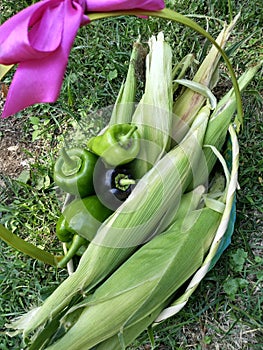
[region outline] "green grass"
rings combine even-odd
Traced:
[[[169,42],[177,53],[174,61],[178,60],[191,50],[196,53],[196,58],[201,59],[205,53],[205,40],[182,26],[156,19],[146,20],[131,18],[97,21],[80,30],[71,53],[60,98],[55,104],[34,106],[7,120],[0,120],[0,142],[6,135],[6,130],[12,130],[12,122],[18,118],[21,124],[20,136],[21,152],[30,162],[25,168],[24,177],[17,180],[15,175],[0,174],[0,221],[17,234],[50,251],[61,249],[55,237],[55,222],[60,212],[61,198],[57,193],[52,179],[52,167],[60,145],[65,137],[81,118],[85,118],[89,134],[97,133],[107,121],[106,113],[101,113],[101,109],[113,105],[120,85],[126,74],[132,45],[140,33],[143,43],[147,42],[149,36],[163,30]],[[262,186],[263,182],[262,143],[262,94],[262,71],[243,95],[245,114],[245,125],[239,141],[241,150],[239,183],[241,188],[237,195],[237,220],[232,242],[212,271],[208,273],[183,310],[177,315],[154,329],[155,349],[164,350],[209,349],[244,350],[263,348],[262,295],[263,270],[262,233]],[[0,247],[0,277],[1,285],[0,308],[0,328],[9,319],[19,315],[41,302],[66,275],[66,271],[58,271],[22,255],[1,242]],[[233,32],[232,42],[244,41],[231,60],[238,75],[262,57],[262,16],[260,26],[261,1],[244,1],[236,6],[231,1],[221,0],[199,1],[187,0],[183,2],[170,0],[166,2],[169,7],[186,14],[194,14],[197,21],[215,36],[220,30],[221,22],[212,18],[229,21],[238,11],[242,10],[240,19]],[[17,2],[2,0],[1,22],[25,6],[29,1]],[[20,337],[9,338],[0,331],[0,349],[20,349]],[[150,349],[150,341],[145,331],[129,349],[134,350]],[[221,68],[222,78],[221,89],[230,84],[223,64]],[[11,83],[12,73],[5,78],[5,84]],[[210,17],[209,22],[204,16]]]

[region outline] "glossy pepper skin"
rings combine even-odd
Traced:
[[[83,198],[77,198],[68,204],[59,219],[56,226],[56,234],[59,240],[63,242],[68,242],[72,240],[75,234],[77,234],[86,240],[91,241],[94,237],[98,229],[103,221],[112,214],[112,211],[101,203],[97,196],[94,195]]]
[[[105,163],[110,166],[113,167],[131,162],[138,154],[140,150],[140,136],[135,125],[127,124],[116,124],[111,126],[101,135],[99,135],[90,139],[87,146],[93,152],[99,156],[102,157]]]
[[[64,191],[71,194],[78,196],[82,198],[90,195],[95,193],[93,183],[93,173],[98,157],[94,154],[86,149],[78,148],[73,148],[66,151],[63,148],[61,154],[55,163],[54,168],[54,182]]]
[[[114,168],[107,168],[100,159],[95,167],[94,174],[94,186],[96,194],[102,203],[107,207],[114,211],[128,198],[134,188],[136,184],[128,167],[122,166]]]

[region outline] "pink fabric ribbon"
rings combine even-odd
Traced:
[[[99,12],[109,12],[121,10],[140,10],[157,11],[163,9],[165,5],[163,0],[50,0],[44,0],[32,5],[15,15],[0,26],[0,63],[5,65],[18,64],[18,66],[9,89],[3,112],[2,117],[6,117],[16,113],[25,108],[36,103],[46,102],[51,103],[56,101],[59,95],[68,59],[69,54],[78,30],[80,26],[89,23],[89,17],[84,13]]]

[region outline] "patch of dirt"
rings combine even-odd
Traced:
[[[4,175],[8,175],[12,177],[17,177],[21,172],[26,164],[26,156],[22,150],[25,145],[20,142],[21,138],[21,120],[19,120],[14,117],[11,117],[7,119],[1,119],[0,124],[0,174]]]
[[[28,167],[30,160],[28,154],[24,153],[24,149],[30,150],[30,141],[26,140],[23,140],[23,124],[25,120],[24,118],[19,118],[15,116],[12,116],[7,118],[0,118],[0,175],[9,176],[13,178],[18,177],[21,172]],[[0,103],[0,114],[2,113],[5,97],[1,90]]]

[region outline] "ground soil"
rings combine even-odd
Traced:
[[[6,118],[0,118],[0,175],[9,176],[15,178],[26,168],[27,168],[30,160],[28,155],[25,151],[25,149],[30,150],[34,144],[31,144],[30,140],[23,139],[24,135],[23,130],[23,125],[25,121],[25,118],[14,116]],[[0,93],[0,114],[1,114],[3,107],[5,99],[5,91],[1,90]]]

